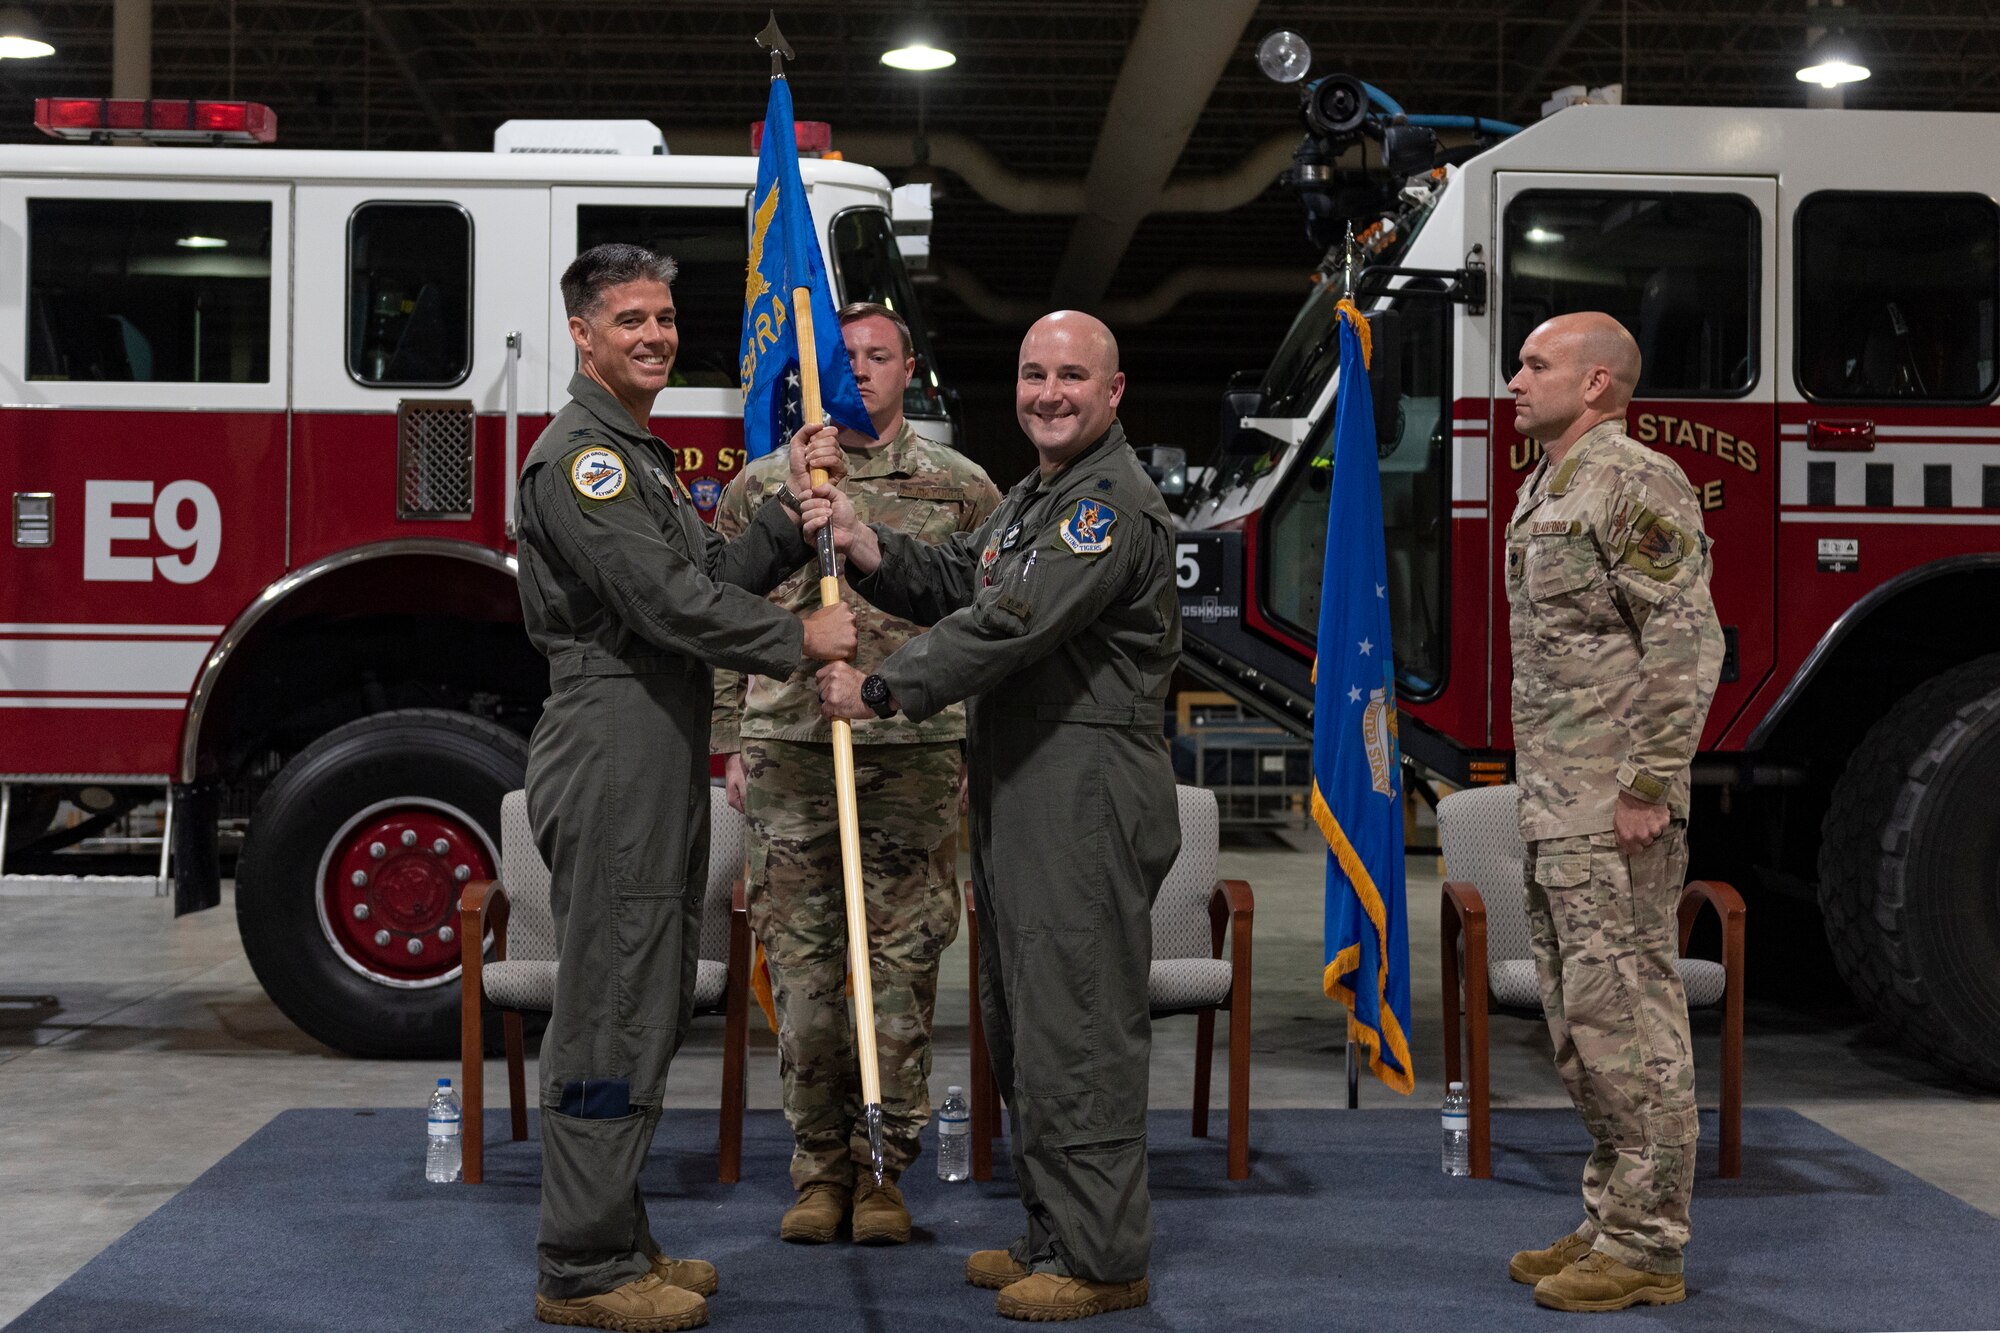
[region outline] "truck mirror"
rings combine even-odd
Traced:
[[[1240,371],[1232,375],[1222,400],[1219,439],[1220,447],[1219,457],[1264,453],[1273,442],[1270,436],[1256,429],[1243,427],[1240,422],[1247,417],[1260,417],[1264,415],[1264,398],[1261,388],[1262,371]]]
[[[1186,453],[1183,449],[1167,446],[1149,446],[1134,450],[1147,474],[1157,485],[1163,496],[1173,497],[1185,494],[1187,487]]]
[[[1396,447],[1400,436],[1400,397],[1402,378],[1400,372],[1402,344],[1400,312],[1392,308],[1370,311],[1367,316],[1371,331],[1371,356],[1368,370],[1378,454],[1384,457]]]

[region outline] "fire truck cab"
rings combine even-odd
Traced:
[[[0,482],[11,524],[0,591],[0,869],[45,870],[69,833],[49,826],[60,798],[113,809],[168,790],[177,912],[220,900],[219,824],[249,819],[236,869],[238,918],[249,960],[278,1005],[313,1036],[353,1054],[440,1054],[455,1043],[458,888],[497,871],[499,797],[519,784],[548,676],[521,629],[510,518],[518,461],[560,404],[576,362],[555,280],[578,251],[609,240],[636,242],[676,256],[680,354],[653,429],[678,450],[680,475],[706,512],[744,460],[738,349],[755,158],[622,153],[582,132],[544,152],[420,153],[74,145],[0,147]],[[802,172],[837,300],[881,300],[910,320],[920,367],[906,410],[928,434],[950,439],[948,403],[898,246],[889,182],[870,167],[807,159]]]
[[[2000,125],[1989,115],[1579,105],[1438,169],[1424,161],[1354,220],[1367,248],[1353,285],[1375,325],[1377,420],[1404,750],[1452,782],[1502,781],[1511,770],[1509,624],[1500,557],[1516,491],[1539,452],[1515,431],[1508,385],[1524,337],[1546,317],[1583,308],[1611,312],[1638,338],[1645,366],[1627,428],[1680,465],[1702,499],[1728,656],[1696,761],[1695,863],[1776,894],[1817,892],[1837,964],[1855,990],[1914,1046],[1963,1076],[2000,1084],[2000,713],[2000,220]],[[1186,509],[1181,566],[1188,667],[1302,730],[1310,730],[1310,670],[1326,519],[1338,348],[1332,307],[1347,288],[1337,251],[1268,369],[1231,392],[1214,466]]]

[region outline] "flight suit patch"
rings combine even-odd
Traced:
[[[1008,528],[999,546],[999,550],[1003,552],[1013,549],[1018,542],[1021,532],[1022,525],[1017,523]]]
[[[567,461],[568,475],[579,500],[589,506],[613,502],[626,495],[627,467],[621,457],[611,449],[601,446],[592,446],[579,451]]]
[[[1109,506],[1098,500],[1086,499],[1079,501],[1075,510],[1061,526],[1060,531],[1063,541],[1074,552],[1080,554],[1099,554],[1109,549],[1111,544],[1111,530],[1117,516]]]

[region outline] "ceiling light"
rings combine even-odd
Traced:
[[[1867,79],[1872,71],[1860,61],[1858,52],[1844,34],[1836,30],[1819,39],[1809,51],[1805,65],[1795,72],[1799,81],[1818,85],[1828,89]]]
[[[39,23],[26,11],[17,7],[9,7],[0,11],[0,58],[27,59],[45,57],[54,54],[55,48],[47,39]]]
[[[1282,84],[1296,83],[1304,77],[1310,65],[1311,56],[1310,47],[1301,35],[1293,31],[1281,29],[1268,34],[1257,44],[1256,59],[1260,70],[1269,78]]]
[[[229,245],[227,239],[197,234],[178,238],[175,243],[178,247],[193,249],[214,249],[225,248]]]
[[[956,54],[919,39],[884,52],[880,57],[881,64],[905,71],[922,72],[934,71],[952,66],[956,61]]]
[[[1525,239],[1530,242],[1538,244],[1547,244],[1560,243],[1564,238],[1562,233],[1552,231],[1536,226],[1528,229],[1525,233]]]

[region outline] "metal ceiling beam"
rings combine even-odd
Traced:
[[[1075,225],[1051,286],[1051,301],[1056,308],[1093,308],[1100,303],[1141,220],[1158,207],[1161,193],[1257,5],[1255,0],[1150,0],[1135,31],[1115,84],[1084,184],[1085,208]]]
[[[459,146],[453,120],[455,111],[449,95],[424,77],[411,55],[422,43],[402,13],[386,10],[371,0],[355,1],[373,37],[397,69],[408,91],[432,123],[444,148],[451,151]]]
[[[1524,57],[1524,62],[1533,61],[1529,73],[1514,81],[1517,99],[1512,108],[1516,113],[1538,109],[1552,89],[1545,87],[1546,80],[1569,50],[1585,27],[1590,23],[1602,7],[1603,0],[1585,0],[1562,30],[1548,32],[1539,50],[1530,48]]]

